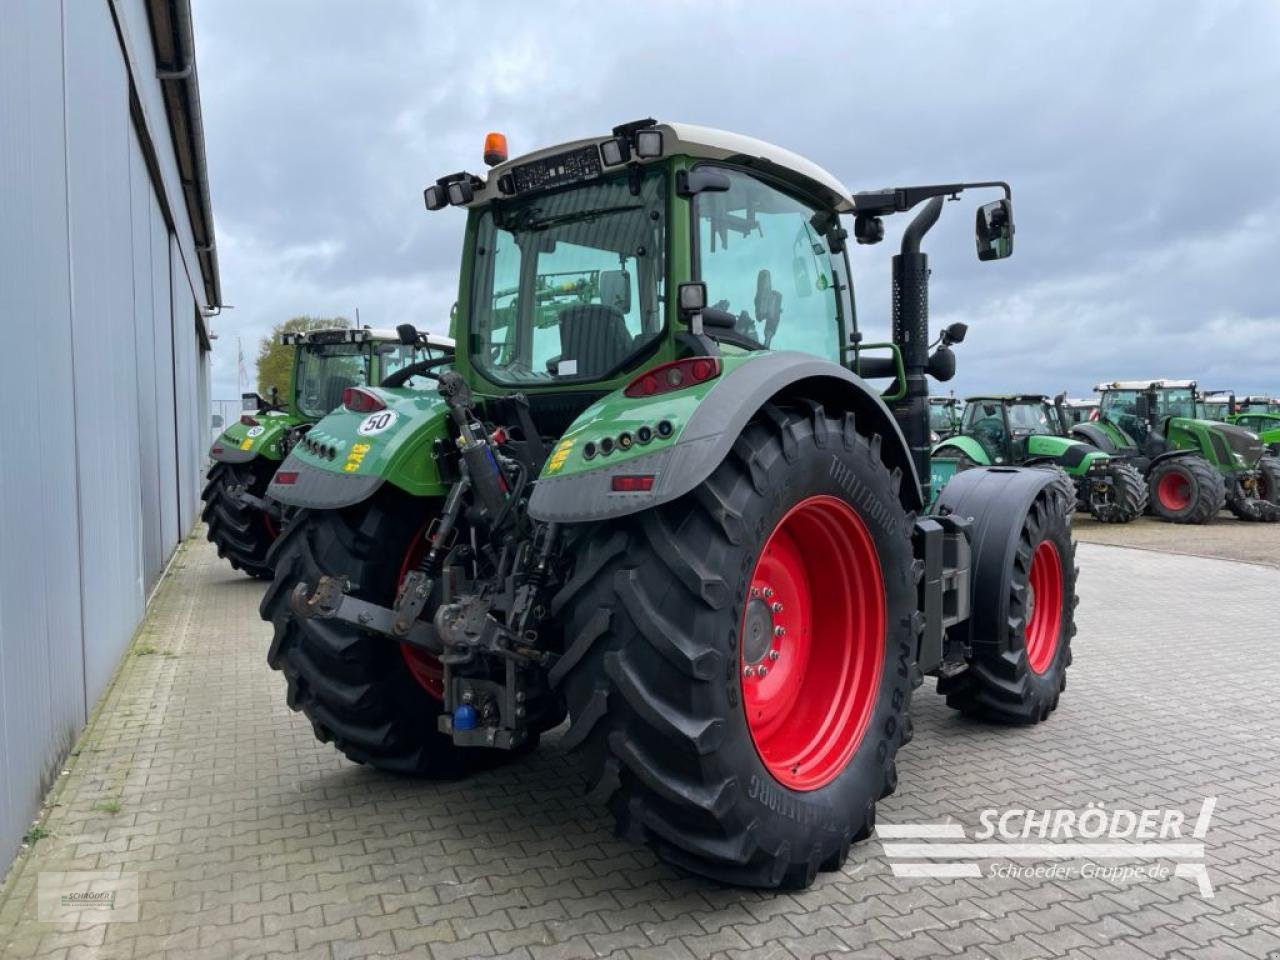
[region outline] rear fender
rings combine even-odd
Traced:
[[[298,418],[285,414],[255,414],[256,425],[250,425],[238,420],[229,425],[215,441],[210,450],[209,456],[214,461],[234,464],[245,463],[259,457],[278,462],[283,458],[283,441],[289,428],[301,422]]]
[[[1061,476],[1054,470],[1030,468],[988,467],[959,472],[939,495],[931,512],[968,520],[970,524],[971,565],[970,570],[971,599],[968,635],[971,641],[1005,636],[1009,614],[1009,602],[1014,555],[1025,517],[1038,496]]]
[[[932,456],[936,458],[954,458],[955,453],[949,451],[957,451],[964,454],[979,465],[990,465],[990,458],[979,442],[970,436],[958,435],[947,438],[933,448]]]
[[[769,402],[804,398],[822,403],[830,410],[850,411],[862,431],[880,434],[880,455],[889,468],[901,474],[900,498],[907,510],[921,510],[919,483],[906,442],[889,408],[869,384],[840,365],[804,353],[786,352],[721,357],[724,369],[718,378],[705,384],[648,398],[626,398],[620,390],[607,395],[582,413],[556,445],[536,484],[529,505],[529,515],[540,521],[581,522],[605,520],[640,512],[683,496],[705,480],[724,459],[749,421]],[[620,475],[653,476],[652,490],[641,492],[613,492],[613,478]],[[664,420],[672,425],[672,436],[640,444],[634,440],[641,426],[655,427]],[[614,442],[616,453],[585,456],[606,438]],[[634,442],[624,452],[617,440],[625,433]]]
[[[387,482],[414,496],[431,497],[444,495],[450,485],[442,479],[434,453],[434,441],[447,435],[447,407],[437,393],[413,389],[366,388],[384,401],[386,409],[372,414],[356,413],[340,407],[317,423],[292,450],[269,485],[268,495],[286,504],[315,509],[339,509],[368,499]]]

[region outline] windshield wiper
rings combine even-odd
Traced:
[[[608,207],[566,213],[539,220],[531,220],[522,225],[525,229],[540,230],[566,223],[589,219],[626,212],[632,212],[643,209],[643,204],[633,204],[624,206]]]

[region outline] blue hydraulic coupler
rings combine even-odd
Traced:
[[[471,730],[476,728],[478,719],[475,708],[469,704],[463,704],[454,710],[452,726],[456,730]]]

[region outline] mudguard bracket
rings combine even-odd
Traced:
[[[946,662],[964,663],[962,647],[948,649],[946,629],[969,618],[971,593],[970,584],[971,553],[969,539],[972,524],[966,517],[940,515],[918,518],[913,534],[914,556],[924,564],[918,588],[918,608],[924,617],[924,629],[917,654],[917,665],[922,673],[933,673],[946,668]]]

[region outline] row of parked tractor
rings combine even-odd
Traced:
[[[934,488],[941,488],[954,472],[980,466],[1053,466],[1068,474],[1075,487],[1078,507],[1103,523],[1128,523],[1148,513],[1167,522],[1195,524],[1209,523],[1225,508],[1240,520],[1270,522],[1280,521],[1280,400],[1266,396],[1238,396],[1231,390],[1200,391],[1194,380],[1159,379],[1100,383],[1095,388],[1097,398],[1081,399],[1033,394],[930,398]]]

